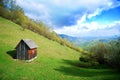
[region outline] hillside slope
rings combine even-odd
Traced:
[[[7,20],[0,17],[0,80],[114,80],[112,79],[119,80],[120,78],[119,76],[120,74],[116,73],[116,71],[109,69],[95,69],[79,68],[77,63],[74,62],[77,61],[79,62],[80,53],[77,52],[65,46],[62,46],[56,42],[49,40],[48,39],[44,37],[34,33],[26,29],[25,31],[19,26]],[[15,61],[8,53],[9,52],[13,53],[12,52],[20,40],[26,38],[33,39],[38,45],[38,58],[33,61],[29,63],[27,63],[23,61],[18,61],[20,60]]]
[[[80,53],[78,53],[75,51],[65,46],[62,46],[56,42],[50,40],[46,38],[35,33],[28,30],[27,29],[23,31],[23,29],[19,26],[7,20],[0,18],[0,40],[1,44],[5,44],[4,45],[0,45],[1,49],[3,47],[10,48],[7,50],[11,50],[15,48],[18,43],[21,39],[31,39],[35,41],[38,45],[39,46],[38,49],[38,56],[43,56],[47,58],[49,57],[50,59],[50,57],[53,58],[53,57],[58,59],[59,58],[70,58],[70,59],[75,57],[75,56]]]
[[[65,46],[62,46],[56,42],[49,40],[48,39],[43,37],[28,30],[27,29],[23,31],[21,27],[9,21],[2,18],[0,18],[0,75],[1,73],[0,78],[6,79],[8,80],[10,77],[10,80],[14,80],[14,77],[18,78],[23,79],[24,77],[30,80],[30,79],[34,79],[36,75],[38,77],[40,77],[42,74],[44,79],[45,77],[43,76],[48,75],[49,75],[49,73],[55,74],[52,69],[58,66],[58,62],[59,63],[59,67],[62,60],[69,60],[67,59],[73,60],[78,59],[80,55],[79,53]],[[33,40],[37,43],[39,47],[38,48],[38,58],[34,61],[30,63],[27,63],[19,61],[14,61],[12,57],[6,53],[12,51],[21,39],[31,39]],[[32,77],[32,75],[33,73],[34,77]],[[30,74],[29,72],[33,71]],[[24,74],[24,75],[22,74],[23,72]]]

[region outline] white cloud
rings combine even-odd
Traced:
[[[120,32],[119,33],[120,27],[120,21],[116,21],[112,23],[107,25],[101,25],[98,23],[97,22],[85,23],[78,24],[74,26],[69,27],[65,26],[63,28],[55,29],[55,32],[59,34],[64,34],[74,36],[80,37],[83,36],[94,36],[92,35],[97,36],[107,36],[118,35]]]
[[[64,26],[64,27],[60,29],[59,27],[59,29],[55,29],[55,31],[59,34],[65,34],[73,36],[79,36],[77,37],[82,36],[90,36],[94,35],[99,36],[107,36],[114,35],[118,35],[119,31],[119,30],[115,28],[119,26],[120,26],[120,22],[118,20],[116,23],[116,21],[110,24],[102,25],[104,24],[99,24],[99,23],[95,21],[88,23],[86,20],[87,18],[90,19],[95,16],[98,15],[100,15],[102,11],[110,9],[118,6],[119,4],[114,5],[114,1],[113,3],[112,0],[101,0],[95,1],[97,0],[92,0],[90,3],[88,0],[87,4],[85,1],[81,2],[83,7],[87,8],[87,9],[89,13],[85,12],[83,16],[78,20],[77,19],[77,24],[72,26]],[[106,29],[111,28],[108,30]]]
[[[117,2],[113,0],[104,0],[106,1],[102,0],[100,1],[104,4],[100,5],[100,3],[92,12],[88,14],[87,18],[91,19],[91,18],[101,14],[102,11],[105,11],[116,7],[120,6],[120,3]]]
[[[80,18],[81,19],[77,21],[77,24],[81,24],[81,23],[86,21],[86,19],[87,15],[85,14]]]
[[[54,11],[58,11],[57,9],[65,10],[66,12],[64,13],[69,13],[68,9],[69,10],[72,11],[80,9],[84,9],[89,12],[90,12],[90,15],[88,17],[90,18],[97,15],[98,14],[104,9],[108,9],[109,7],[113,6],[114,0],[17,0],[18,5],[19,5],[26,11],[24,12],[29,12],[26,14],[33,13],[34,11],[34,15],[41,16],[46,16],[47,19],[51,14],[55,14],[56,16],[56,12]],[[117,5],[116,3],[115,5]]]
[[[47,23],[54,25],[55,24],[52,24],[54,19],[56,19],[53,17],[59,17],[59,18],[63,17],[63,15],[66,15],[66,16],[71,14],[71,12],[76,11],[83,13],[84,13],[82,17],[77,14],[78,15],[74,15],[79,17],[79,20],[76,20],[77,24],[76,25],[68,26],[61,26],[61,28],[55,28],[55,31],[60,34],[65,34],[75,36],[90,35],[94,34],[97,35],[99,35],[94,33],[95,32],[97,33],[97,31],[101,33],[98,34],[103,35],[106,32],[107,35],[109,32],[110,31],[105,31],[106,28],[113,28],[119,24],[120,26],[120,22],[113,22],[112,24],[106,25],[99,24],[99,23],[95,21],[89,23],[85,20],[88,18],[91,19],[91,18],[101,14],[101,12],[115,7],[119,5],[120,5],[120,3],[118,3],[114,0],[17,0],[17,4],[21,6],[24,10],[26,15],[30,17],[31,18],[35,19],[39,19]],[[61,16],[57,14],[63,14]],[[115,30],[113,33],[115,34]],[[84,11],[84,12],[82,11],[83,9]],[[112,33],[113,32],[109,33],[112,34]],[[50,16],[53,15],[55,16]],[[52,18],[53,20],[50,19]],[[60,20],[59,22],[61,22]],[[116,32],[117,34],[117,31]]]
[[[50,14],[50,11],[47,7],[47,6],[41,3],[34,2],[33,0],[25,0],[27,1],[23,0],[17,0],[17,4],[21,6],[25,11],[25,14],[31,18],[39,20],[41,20],[45,21],[46,20],[47,21],[50,17],[49,12]],[[36,0],[36,1],[37,1],[38,0]]]
[[[102,10],[98,8],[99,9],[97,9],[92,13],[88,14],[87,18],[89,18],[89,19],[95,16],[100,14],[102,11]]]
[[[76,1],[72,0],[49,0],[48,2],[54,5],[62,7],[68,7],[72,8],[70,7],[75,8],[81,7],[84,8],[82,7],[87,8],[95,8],[99,6],[102,6],[111,5],[111,2],[114,0],[74,0]]]

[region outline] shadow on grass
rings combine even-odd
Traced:
[[[110,69],[110,67],[106,65],[102,64],[92,64],[89,62],[83,62],[78,60],[78,61],[64,60],[63,59],[63,63],[73,66],[80,67],[81,68],[94,69]]]
[[[106,76],[105,78],[104,79],[106,80],[110,78],[108,77],[107,76],[113,75],[112,76],[112,80],[114,76],[117,80],[120,80],[120,76],[119,78],[120,73],[118,73],[118,72],[114,70],[101,68],[102,69],[97,68],[99,69],[89,68],[90,67],[86,68],[84,67],[83,69],[83,66],[81,67],[80,68],[81,64],[80,66],[79,62],[75,61],[77,62],[68,60],[63,60],[63,64],[64,63],[72,66],[62,66],[59,68],[55,69],[55,70],[60,72],[64,74],[65,75],[75,76],[80,77],[87,77],[102,76],[102,77]],[[117,75],[119,76],[116,76]]]
[[[17,55],[16,54],[16,50],[10,50],[12,51],[7,51],[7,54],[13,58],[14,59],[16,59]]]

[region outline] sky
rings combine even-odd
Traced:
[[[58,34],[65,34],[71,36],[78,37],[95,36],[97,37],[102,36],[106,37],[118,35],[119,37],[120,33],[120,0],[16,0],[18,5],[22,7],[26,15],[31,18],[35,20],[40,20],[42,21],[53,28],[54,31]]]

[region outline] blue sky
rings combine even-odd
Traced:
[[[41,20],[51,26],[52,26],[54,31],[59,34],[64,34],[72,36],[82,37],[87,36],[109,36],[120,35],[120,0],[17,0],[17,4],[21,6],[24,10],[26,15],[36,20]]]

